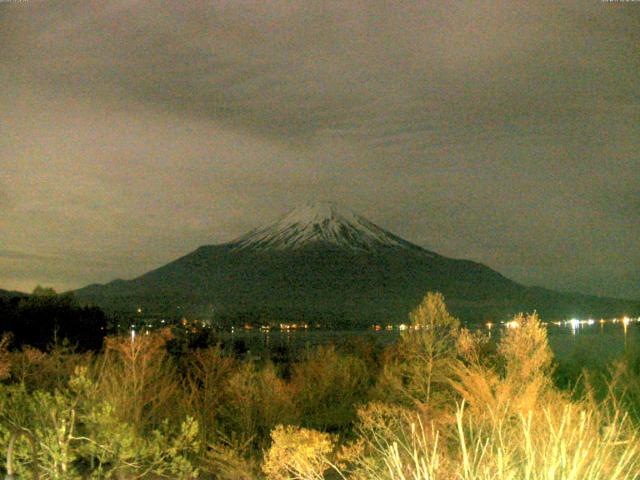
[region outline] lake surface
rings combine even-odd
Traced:
[[[369,342],[376,348],[382,348],[398,340],[401,333],[399,330],[291,330],[287,331],[275,330],[264,332],[258,329],[250,330],[237,329],[233,332],[223,332],[218,335],[227,344],[236,344],[247,348],[255,357],[265,357],[285,351],[295,356],[320,345],[334,344],[338,349],[347,351],[358,343]],[[635,320],[626,325],[621,322],[601,324],[597,322],[591,325],[585,324],[578,325],[569,323],[560,325],[547,324],[549,344],[558,361],[571,361],[582,362],[586,365],[592,363],[601,365],[621,356],[626,352],[640,352],[640,324]],[[489,331],[493,340],[497,340],[506,327],[499,324],[489,329],[483,325],[475,329]]]

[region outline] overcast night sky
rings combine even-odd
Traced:
[[[119,278],[132,278],[204,245],[228,241],[309,200],[333,199],[408,240],[447,256],[477,260],[520,282],[558,289],[640,299],[640,3],[489,1],[485,2],[279,1],[4,1],[0,5],[0,288],[31,291],[37,283],[63,290]]]

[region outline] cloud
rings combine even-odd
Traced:
[[[469,127],[483,120],[488,128],[517,116],[557,115],[560,122],[568,106],[577,109],[595,94],[616,103],[638,98],[634,73],[638,63],[631,50],[637,18],[603,5],[519,5],[497,1],[476,5],[454,6],[437,2],[418,2],[390,7],[385,1],[317,2],[293,5],[288,2],[196,2],[170,4],[151,2],[103,2],[99,5],[45,2],[32,9],[24,9],[17,35],[9,43],[21,69],[26,69],[35,80],[48,83],[53,88],[71,88],[86,95],[107,95],[219,120],[229,125],[262,134],[298,138],[329,128],[385,138],[397,131],[433,132],[437,137],[475,134]],[[442,130],[447,124],[459,133]],[[615,74],[607,67],[615,63]],[[615,94],[609,87],[616,81]]]
[[[640,287],[630,285],[625,265],[640,263],[640,255],[630,242],[639,235],[640,215],[633,195],[640,187],[637,163],[640,128],[634,121],[640,107],[640,58],[634,52],[640,38],[640,18],[636,6],[562,1],[546,4],[493,1],[471,5],[425,1],[390,4],[379,0],[338,2],[230,1],[165,2],[117,0],[95,4],[79,1],[0,4],[0,78],[5,86],[0,98],[8,113],[0,143],[4,188],[0,188],[0,213],[4,226],[0,240],[11,249],[76,255],[113,265],[86,275],[86,284],[110,274],[123,276],[139,274],[201,244],[227,240],[310,198],[335,198],[406,237],[445,254],[480,260],[524,282],[571,289],[573,270],[594,275],[592,291],[608,292],[622,288],[640,298]],[[115,262],[129,254],[138,259],[118,274]],[[594,271],[593,262],[609,265]]]
[[[25,260],[33,260],[31,259],[39,260],[52,258],[45,255],[41,255],[17,251],[12,250],[0,249],[0,258],[10,259]]]

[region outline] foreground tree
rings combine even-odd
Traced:
[[[428,408],[444,400],[450,390],[449,385],[450,373],[457,354],[457,342],[460,332],[460,322],[447,311],[443,295],[438,292],[428,292],[422,301],[409,315],[411,323],[410,328],[403,332],[392,360],[385,366],[378,389],[382,396],[408,406],[419,404]]]

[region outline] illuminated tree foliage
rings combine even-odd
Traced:
[[[410,315],[411,327],[375,360],[365,344],[342,351],[334,347],[314,348],[284,364],[245,358],[216,345],[174,355],[167,348],[173,337],[169,331],[152,332],[145,336],[108,337],[100,353],[80,352],[60,344],[46,351],[28,345],[11,351],[9,335],[0,340],[0,442],[12,448],[0,449],[0,461],[13,460],[11,473],[28,479],[37,465],[41,479],[105,479],[336,480],[518,480],[627,480],[640,478],[637,393],[640,375],[634,361],[626,359],[600,381],[606,387],[598,393],[591,382],[582,382],[582,396],[556,388],[552,380],[554,365],[545,327],[536,314],[515,316],[494,347],[485,335],[467,330],[447,312],[442,295],[430,292]]]

